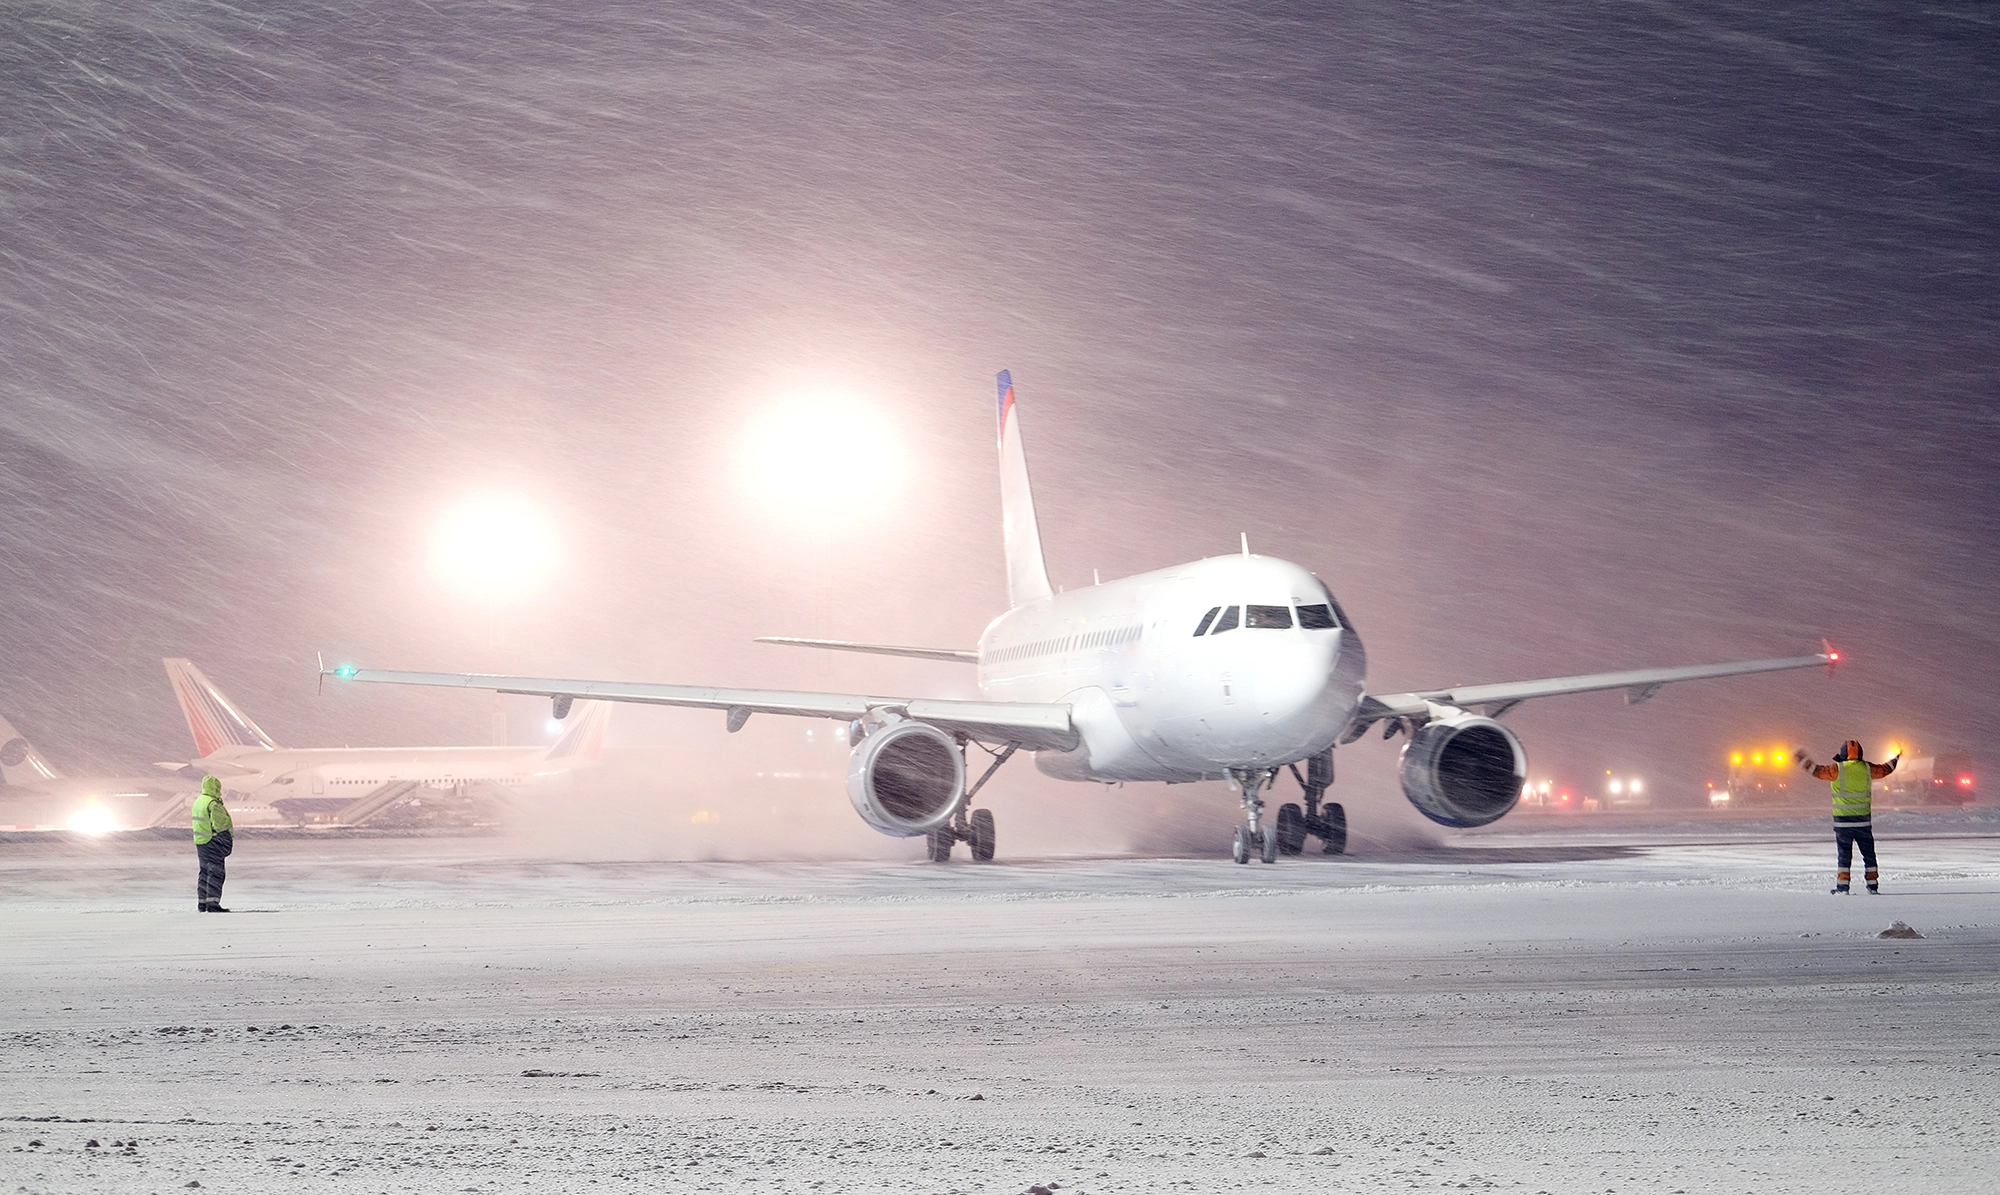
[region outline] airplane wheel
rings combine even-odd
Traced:
[[[976,809],[970,814],[971,852],[975,862],[990,862],[994,859],[996,846],[996,830],[993,814],[988,809]]]
[[[1330,803],[1325,806],[1323,817],[1325,827],[1324,842],[1324,854],[1345,854],[1347,843],[1347,821],[1343,805],[1336,803]]]
[[[1235,831],[1232,847],[1232,858],[1236,864],[1247,864],[1251,854],[1251,844],[1249,831],[1247,826],[1238,826]]]
[[[949,828],[931,831],[927,835],[928,859],[934,863],[943,863],[949,861],[955,837]]]
[[[1262,828],[1260,838],[1261,859],[1266,864],[1274,864],[1279,857],[1280,845],[1279,837],[1274,826],[1267,826]]]
[[[1300,806],[1291,802],[1281,805],[1278,813],[1276,830],[1279,852],[1285,855],[1296,855],[1301,854],[1306,837],[1304,814]]]

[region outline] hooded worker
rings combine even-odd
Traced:
[[[193,838],[199,861],[197,894],[199,912],[229,912],[219,904],[225,877],[225,859],[233,850],[233,820],[223,801],[220,780],[211,774],[203,779],[200,794],[194,802],[192,813]]]
[[[1802,769],[1832,784],[1832,813],[1836,843],[1837,869],[1834,894],[1849,894],[1852,852],[1858,846],[1863,858],[1867,891],[1879,895],[1879,875],[1873,835],[1871,795],[1872,781],[1892,775],[1900,758],[1900,751],[1883,765],[1866,761],[1860,742],[1848,739],[1831,764],[1817,765],[1801,747],[1794,750]]]

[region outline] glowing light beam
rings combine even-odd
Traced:
[[[902,434],[881,408],[855,397],[836,393],[800,397],[767,407],[750,422],[741,442],[739,461],[743,482],[769,510],[822,526],[846,512],[858,513],[897,496],[908,480],[909,464]]]
[[[432,546],[432,565],[438,577],[458,588],[498,601],[520,596],[546,579],[559,559],[554,527],[540,507],[513,495],[489,494],[472,498],[449,510],[437,526]]]

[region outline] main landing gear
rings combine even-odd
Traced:
[[[1337,802],[1326,802],[1322,810],[1322,799],[1334,781],[1333,748],[1328,749],[1308,759],[1305,775],[1301,775],[1295,763],[1287,768],[1302,787],[1305,804],[1304,811],[1291,804],[1281,806],[1279,817],[1281,853],[1294,855],[1301,854],[1308,834],[1323,840],[1322,853],[1333,855],[1344,854],[1347,846],[1347,821],[1343,805]],[[1292,829],[1286,831],[1288,820]]]
[[[928,859],[935,863],[949,862],[955,843],[962,841],[970,845],[972,858],[976,862],[991,862],[994,857],[996,842],[995,820],[991,811],[985,808],[969,810],[962,804],[951,821],[929,832],[927,836]]]
[[[1347,822],[1342,804],[1322,801],[1334,778],[1331,748],[1307,760],[1307,770],[1302,776],[1295,764],[1287,766],[1303,790],[1305,809],[1294,803],[1281,804],[1274,827],[1261,826],[1261,815],[1264,805],[1259,793],[1274,780],[1278,769],[1234,769],[1229,776],[1241,791],[1246,821],[1237,827],[1232,843],[1232,859],[1242,865],[1254,854],[1267,864],[1275,862],[1279,855],[1301,855],[1308,835],[1322,838],[1324,854],[1344,854],[1347,841]]]
[[[1018,744],[1010,744],[995,754],[993,761],[982,775],[965,793],[951,819],[927,833],[927,857],[933,863],[949,862],[955,844],[962,841],[970,845],[972,858],[976,862],[990,862],[995,858],[996,840],[995,819],[990,809],[971,809],[972,799],[993,775],[1018,749]]]

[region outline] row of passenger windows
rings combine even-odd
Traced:
[[[493,781],[511,783],[518,782],[520,777],[480,777],[463,779],[447,776],[445,777],[432,777],[419,780],[411,778],[416,783],[436,784],[484,781]],[[383,780],[379,779],[341,779],[335,778],[325,782],[334,785],[363,785],[377,787],[391,783],[401,783],[400,779]]]
[[[1073,651],[1115,647],[1137,642],[1143,629],[1139,624],[1127,627],[1110,629],[1042,640],[998,649],[991,657],[997,661],[1014,661]]]
[[[1236,629],[1239,625],[1252,629],[1289,629],[1295,625],[1292,607],[1281,605],[1244,605],[1212,608],[1204,614],[1193,633],[1197,637],[1207,634],[1219,634]],[[1296,626],[1306,630],[1340,629],[1345,621],[1336,614],[1337,607],[1330,604],[1300,604],[1296,609]]]

